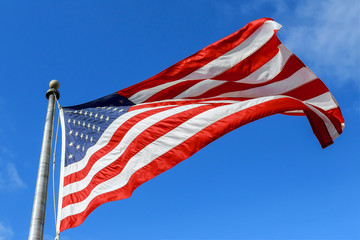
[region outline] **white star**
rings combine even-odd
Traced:
[[[83,136],[84,137],[82,132],[80,136],[82,140]]]
[[[83,153],[85,149],[83,145],[82,149]]]
[[[80,126],[81,125],[81,121],[78,121],[78,125]]]
[[[95,126],[94,124],[92,128],[94,131],[96,127]]]
[[[87,116],[88,111],[86,111],[85,110],[84,115]]]
[[[98,127],[97,129],[98,133],[100,131],[100,127]]]
[[[67,122],[70,123],[71,121],[70,117]]]
[[[76,148],[77,150],[80,149],[80,145],[77,145]]]
[[[82,125],[84,128],[86,125],[86,123],[84,121]]]
[[[76,114],[77,112],[77,110],[73,112]]]
[[[102,120],[104,116],[105,115],[101,115],[100,118],[100,120]]]
[[[113,107],[108,107],[107,110],[109,110]]]
[[[80,110],[79,114],[81,115],[82,114],[82,110]]]
[[[77,137],[79,133],[77,131],[75,134],[75,137]]]
[[[103,106],[105,107],[101,107],[101,109],[105,109],[107,107]]]
[[[91,126],[91,124],[89,122],[87,126],[89,129]]]
[[[93,141],[93,137],[91,137],[90,140],[91,143]]]
[[[123,109],[121,109],[118,111],[119,113],[123,111]]]
[[[76,124],[76,120],[73,120],[73,124]]]
[[[85,140],[88,140],[88,135],[86,135],[85,138]]]
[[[106,120],[106,123],[109,119],[109,116],[107,116],[105,120]]]
[[[71,142],[69,143],[69,147],[73,146],[73,144],[75,143]]]
[[[70,130],[69,133],[70,136],[73,132],[73,130]]]
[[[73,155],[71,153],[68,157],[68,159],[72,159],[73,157]]]
[[[98,116],[97,112],[94,117],[96,119]]]
[[[119,108],[116,107],[111,111],[115,111]]]
[[[89,114],[89,116],[90,118],[93,114],[91,111]]]

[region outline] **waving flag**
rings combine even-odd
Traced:
[[[242,29],[188,57],[149,79],[115,93],[91,102],[62,109],[61,114],[63,138],[59,209],[57,227],[60,231],[80,225],[95,208],[106,202],[128,198],[138,186],[176,165],[219,137],[243,125],[261,118],[278,113],[307,117],[315,135],[324,148],[332,143],[335,138],[342,132],[344,121],[337,103],[323,82],[278,40],[276,33],[282,26],[272,20],[263,18],[249,23]]]

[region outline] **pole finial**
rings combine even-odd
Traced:
[[[51,88],[46,92],[46,96],[48,99],[50,95],[54,93],[55,94],[57,99],[59,99],[60,95],[60,94],[58,90],[60,86],[60,83],[56,80],[54,79],[49,82],[49,86]]]
[[[58,90],[60,86],[60,83],[55,79],[54,79],[49,82],[49,86],[50,88],[54,88],[54,89]]]

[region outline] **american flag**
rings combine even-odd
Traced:
[[[276,33],[282,26],[271,19],[263,18],[249,23],[243,28],[170,67],[151,78],[130,87],[91,102],[61,109],[61,116],[63,136],[62,159],[57,228],[58,232],[80,225],[95,208],[106,202],[128,198],[138,186],[183,161],[208,144],[225,134],[245,124],[267,116],[279,113],[307,117],[315,135],[323,148],[331,144],[335,138],[341,134],[344,126],[344,121],[337,103],[323,82],[278,40]]]

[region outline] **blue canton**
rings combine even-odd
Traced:
[[[74,110],[70,108],[64,109],[65,131],[66,137],[65,158],[65,166],[70,164],[81,160],[85,156],[86,152],[90,147],[94,145],[108,126],[116,119],[121,115],[127,112],[130,106],[117,106],[115,107],[111,106],[109,107],[86,108],[79,110]]]
[[[97,142],[100,137],[112,122],[120,116],[128,111],[130,107],[135,104],[126,98],[115,93],[103,97],[90,102],[74,106],[66,107],[63,108],[64,118],[66,146],[65,147],[65,166],[82,160],[85,155],[87,150]]]

